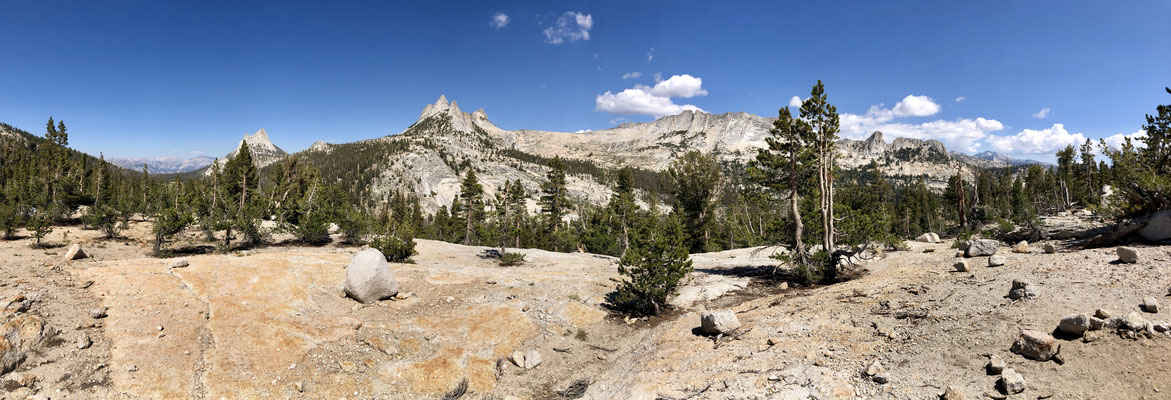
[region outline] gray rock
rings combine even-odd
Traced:
[[[866,375],[870,376],[874,376],[882,373],[886,371],[885,367],[881,363],[879,360],[875,360],[869,365],[865,371]]]
[[[1136,263],[1138,260],[1138,254],[1136,249],[1129,247],[1118,247],[1116,250],[1120,262],[1125,263]]]
[[[91,318],[98,319],[105,318],[107,315],[107,307],[100,307],[90,311]]]
[[[65,260],[76,260],[86,258],[87,254],[83,251],[79,244],[73,244],[64,255]]]
[[[970,242],[965,255],[969,257],[986,256],[990,256],[997,253],[1000,245],[999,241],[990,239],[981,239]]]
[[[1095,317],[1091,317],[1089,320],[1089,330],[1093,331],[1102,330],[1106,323],[1107,320]]]
[[[1055,343],[1055,339],[1050,335],[1039,331],[1029,330],[1024,330],[1011,348],[1012,352],[1037,361],[1047,361],[1053,358],[1060,350],[1060,346]]]
[[[1102,319],[1108,319],[1112,316],[1111,315],[1107,310],[1100,308],[1099,308],[1095,310],[1094,317]]]
[[[997,254],[990,257],[988,261],[990,267],[995,267],[1002,266],[1006,264],[1006,260],[1005,256]]]
[[[920,242],[929,243],[937,243],[941,241],[939,236],[937,234],[930,232],[923,234],[916,238],[916,241]]]
[[[1159,305],[1155,297],[1151,296],[1146,296],[1143,300],[1142,308],[1147,312],[1152,313],[1159,313]]]
[[[971,270],[967,262],[967,261],[962,260],[957,262],[953,266],[957,272],[968,272]]]
[[[88,348],[92,345],[92,341],[88,335],[83,332],[77,339],[76,347],[79,349],[84,349]]]
[[[728,334],[741,326],[741,323],[733,312],[728,310],[708,312],[701,315],[701,328],[702,332],[710,334]]]
[[[1151,218],[1138,232],[1141,237],[1148,241],[1156,242],[1171,239],[1171,210],[1162,210],[1153,214]]]
[[[542,363],[542,357],[540,353],[534,350],[528,350],[524,355],[524,369],[531,369],[536,367]]]
[[[1018,280],[1013,280],[1011,288],[1008,297],[1013,300],[1030,299],[1035,299],[1037,296],[1032,284]]]
[[[188,267],[189,263],[187,259],[185,258],[180,258],[173,260],[173,261],[170,266],[173,268],[181,268]]]
[[[1164,322],[1153,323],[1153,328],[1156,332],[1160,332],[1162,333],[1171,331],[1171,323],[1166,322],[1164,321]]]
[[[395,296],[400,291],[400,286],[395,279],[383,254],[376,249],[368,248],[356,254],[346,269],[346,279],[343,291],[350,297],[362,303],[369,303]]]
[[[1125,316],[1114,317],[1106,321],[1106,328],[1125,330],[1136,331],[1145,330],[1149,322],[1137,312],[1132,312]]]
[[[998,355],[990,355],[989,361],[986,367],[987,372],[991,374],[1001,374],[1006,367],[1006,361]]]
[[[1043,249],[1045,253],[1050,254],[1055,254],[1057,250],[1056,246],[1050,243],[1047,243],[1043,245]]]
[[[1026,383],[1023,377],[1012,368],[1006,368],[997,383],[998,389],[1005,394],[1018,394],[1022,392],[1026,389]]]
[[[515,351],[511,353],[510,360],[513,364],[520,368],[524,368],[525,363],[524,361],[525,357],[524,353],[519,351]]]
[[[885,384],[889,382],[889,379],[885,373],[875,374],[871,379],[876,383],[881,384]]]
[[[1059,323],[1058,330],[1064,333],[1076,336],[1081,336],[1092,327],[1091,326],[1090,317],[1083,314],[1076,314],[1067,316],[1061,319]]]

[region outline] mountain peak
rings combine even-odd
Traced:
[[[267,133],[263,127],[253,134],[246,134],[240,143],[247,143],[252,150],[255,151],[259,150],[274,151],[279,150],[271,141]]]

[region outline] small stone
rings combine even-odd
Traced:
[[[868,366],[865,372],[867,376],[874,376],[882,373],[886,371],[885,367],[881,364],[879,360],[875,360]]]
[[[1137,331],[1145,329],[1148,323],[1148,321],[1144,318],[1137,312],[1130,312],[1125,318],[1123,326],[1132,331]]]
[[[1125,263],[1136,263],[1138,260],[1138,254],[1136,248],[1126,247],[1118,247],[1116,250],[1120,262]]]
[[[770,346],[774,346],[780,343],[781,341],[779,338],[775,337],[771,337],[767,339],[767,344]]]
[[[779,284],[778,287],[781,290],[788,290],[789,288],[789,283],[787,282],[783,282]]]
[[[1064,333],[1076,336],[1080,336],[1090,329],[1091,326],[1090,317],[1083,314],[1076,314],[1067,316],[1061,319],[1059,323],[1058,330]]]
[[[965,398],[959,390],[953,386],[950,386],[939,396],[940,400],[964,400]]]
[[[76,260],[86,258],[87,254],[83,251],[79,244],[73,244],[68,250],[65,254],[64,258],[68,261]]]
[[[90,314],[92,318],[97,319],[105,318],[107,315],[107,307],[102,307],[91,310]]]
[[[525,363],[524,359],[526,355],[522,352],[518,351],[513,351],[515,352],[511,353],[510,360],[512,363],[518,367],[524,368]]]
[[[989,362],[986,367],[988,373],[993,375],[1002,373],[1006,366],[1005,360],[998,355],[993,355],[989,357]]]
[[[1157,332],[1163,333],[1167,332],[1171,332],[1171,323],[1165,322],[1153,323],[1153,329]]]
[[[1090,343],[1098,339],[1099,337],[1099,332],[1091,331],[1092,332],[1088,332],[1083,336],[1082,341],[1085,343]]]
[[[873,376],[872,375],[872,379],[875,383],[882,384],[886,384],[889,380],[886,374],[885,373],[881,373]]]
[[[536,367],[542,363],[542,357],[540,353],[535,350],[528,350],[524,355],[524,369],[531,369]]]
[[[1002,255],[997,254],[992,256],[988,258],[988,263],[990,267],[995,267],[1002,266],[1006,264],[1006,258]]]
[[[297,392],[302,392],[304,391],[304,387],[303,382],[299,381],[298,381],[294,383],[294,387]]]
[[[1065,362],[1064,356],[1060,353],[1058,353],[1053,356],[1052,360],[1056,363],[1062,366]]]
[[[452,296],[446,296],[444,300],[446,303],[450,303],[454,301],[456,299]]]
[[[999,246],[999,241],[990,239],[981,239],[970,242],[966,252],[966,257],[990,256],[997,253]]]
[[[1105,325],[1106,320],[1100,318],[1094,317],[1089,317],[1089,330],[1092,331],[1101,330]]]
[[[75,346],[79,349],[84,349],[88,348],[92,345],[92,341],[88,335],[83,332],[78,338]]]
[[[1013,300],[1030,299],[1035,299],[1037,296],[1032,285],[1028,282],[1017,280],[1013,280],[1011,288],[1008,297]]]
[[[1054,338],[1050,335],[1042,332],[1031,330],[1023,330],[1017,341],[1015,341],[1010,350],[1014,353],[1019,354],[1027,358],[1039,361],[1047,361],[1060,351],[1060,346],[1056,344]]]
[[[1094,313],[1094,317],[1099,318],[1105,320],[1105,319],[1109,319],[1112,315],[1106,310],[1101,308],[1097,308]]]
[[[781,379],[779,376],[775,375],[770,375],[767,379],[770,381],[780,381]]]
[[[130,372],[134,372],[138,371],[138,367],[135,365],[130,365],[126,367],[126,371]]]
[[[1028,242],[1026,241],[1019,241],[1013,248],[1013,252],[1016,253],[1028,253],[1029,251]]]
[[[706,333],[711,334],[728,334],[741,326],[741,324],[733,312],[728,310],[722,310],[724,311],[707,312],[701,315],[701,330]]]
[[[1157,300],[1152,296],[1146,296],[1143,300],[1142,308],[1147,312],[1152,313],[1159,313],[1159,306]]]
[[[156,326],[156,328],[159,332],[160,331],[164,330],[164,327],[160,325],[161,326]]]
[[[1047,243],[1043,245],[1043,249],[1045,253],[1050,254],[1055,254],[1057,250],[1056,246],[1050,243]]]
[[[959,258],[964,256],[964,252],[962,251],[958,251],[955,253],[955,257]]]
[[[173,260],[170,266],[172,268],[184,268],[189,266],[189,261],[185,258],[180,258]]]
[[[998,388],[1005,394],[1018,394],[1024,391],[1026,387],[1026,383],[1023,377],[1012,368],[1006,368],[997,383]]]
[[[957,262],[952,266],[954,267],[956,271],[961,272],[969,272],[970,268],[967,262],[967,261],[962,260]]]

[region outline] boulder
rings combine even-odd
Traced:
[[[1045,243],[1043,247],[1044,252],[1048,254],[1052,254],[1056,253],[1057,249],[1055,245],[1050,243]]]
[[[742,326],[735,314],[731,311],[727,310],[722,311],[706,312],[701,317],[701,331],[708,334],[727,334]]]
[[[76,260],[86,258],[87,254],[83,251],[79,244],[73,244],[64,255],[65,260]]]
[[[511,353],[510,360],[513,364],[520,368],[524,368],[525,363],[524,362],[525,356],[523,352],[515,351]]]
[[[1103,329],[1106,323],[1105,319],[1095,317],[1091,317],[1089,320],[1089,331],[1095,331]]]
[[[1012,250],[1015,253],[1028,253],[1029,251],[1028,242],[1022,240],[1015,245]]]
[[[180,258],[173,260],[170,266],[172,268],[184,268],[189,266],[189,261],[185,258]]]
[[[1052,336],[1043,332],[1031,330],[1023,330],[1019,338],[1015,341],[1010,350],[1014,353],[1019,354],[1027,358],[1039,361],[1047,361],[1053,358],[1059,351],[1060,347]],[[1010,370],[1005,370],[1006,374]]]
[[[1137,233],[1144,239],[1148,241],[1162,241],[1171,239],[1171,210],[1162,210],[1153,214],[1143,227]]]
[[[1125,263],[1136,263],[1138,260],[1138,254],[1136,249],[1129,247],[1118,247],[1116,250],[1120,262]]]
[[[1119,316],[1111,318],[1105,322],[1105,328],[1124,330],[1138,331],[1145,329],[1148,323],[1149,322],[1137,312],[1132,312],[1125,316]]]
[[[923,234],[916,238],[916,241],[920,242],[929,243],[937,243],[941,241],[939,236],[937,234],[930,232]]]
[[[523,364],[525,369],[531,369],[536,367],[542,363],[542,357],[540,353],[534,350],[528,350],[524,355],[524,359]]]
[[[1084,314],[1076,314],[1067,316],[1061,319],[1059,323],[1058,330],[1064,333],[1079,337],[1091,328],[1090,317]]]
[[[990,256],[997,253],[999,246],[999,242],[991,239],[981,239],[970,242],[966,252],[966,257]]]
[[[1151,296],[1146,296],[1143,300],[1142,307],[1146,312],[1153,313],[1159,313],[1159,306],[1157,301],[1155,297]]]
[[[997,383],[998,388],[1003,393],[1008,395],[1022,393],[1026,388],[1026,383],[1023,377],[1012,368],[1006,368]]]
[[[1006,361],[998,355],[995,354],[990,356],[986,369],[989,374],[1001,374],[1006,367]]]
[[[1007,297],[1013,300],[1029,299],[1033,299],[1037,297],[1037,295],[1031,283],[1018,280],[1013,280],[1011,289]]]
[[[105,318],[107,315],[107,307],[100,307],[94,309],[90,311],[91,318],[98,319]]]
[[[382,253],[376,249],[368,248],[356,254],[346,269],[346,278],[344,286],[345,294],[364,304],[393,297],[399,292],[400,288]]]
[[[959,272],[968,272],[971,270],[967,262],[967,261],[962,260],[960,261],[959,261],[954,264],[954,268]]]
[[[1006,260],[1005,256],[997,254],[998,255],[993,255],[988,259],[989,267],[995,267],[1002,266],[1006,264]]]

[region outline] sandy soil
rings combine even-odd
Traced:
[[[1052,331],[1062,316],[1103,308],[1119,316],[1138,310],[1144,295],[1165,301],[1171,279],[1171,255],[1166,247],[1139,247],[1140,263],[1118,264],[1113,248],[1043,254],[1036,243],[1027,255],[1008,252],[1006,266],[988,268],[987,257],[971,258],[972,273],[951,272],[956,257],[949,244],[912,243],[909,251],[890,253],[862,265],[867,271],[854,280],[829,286],[784,289],[761,273],[776,266],[768,251],[741,250],[692,256],[697,270],[673,302],[679,309],[656,319],[632,320],[613,313],[602,304],[618,278],[614,257],[526,250],[526,265],[506,268],[479,256],[483,248],[420,240],[415,264],[391,264],[404,296],[363,306],[341,295],[345,267],[358,248],[340,246],[306,247],[279,245],[225,254],[191,254],[187,268],[170,268],[170,259],[149,258],[149,224],[135,223],[122,240],[99,239],[97,232],[61,226],[48,238],[52,243],[81,243],[90,258],[65,262],[65,247],[32,250],[29,239],[0,242],[0,299],[20,293],[37,299],[27,313],[43,318],[54,333],[13,372],[0,378],[3,398],[18,398],[35,393],[53,398],[439,398],[466,381],[467,398],[553,398],[579,380],[590,383],[583,398],[675,399],[824,398],[935,398],[950,384],[969,398],[1000,397],[984,368],[988,355],[999,355],[1028,381],[1027,391],[1009,398],[1171,398],[1171,337],[1131,339],[1104,333],[1096,341],[1059,340],[1065,363],[1029,361],[1008,351],[1021,329]],[[744,325],[734,337],[715,338],[698,334],[699,314],[710,309],[732,309]],[[1005,298],[1013,278],[1032,282],[1040,297],[1017,302]],[[543,363],[527,371],[509,362],[512,352],[539,351]],[[876,359],[887,368],[881,385],[863,372]],[[1142,313],[1153,322],[1169,320],[1167,305],[1157,313]],[[76,340],[83,333],[93,340],[91,348],[77,349]],[[91,319],[91,309],[108,306],[108,318]],[[182,242],[199,243],[193,235]]]

